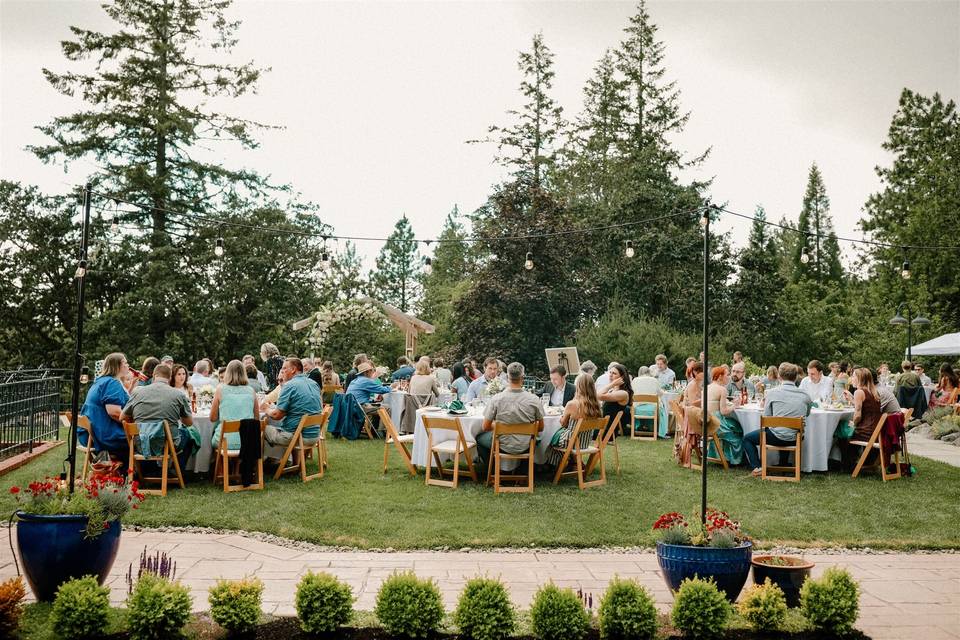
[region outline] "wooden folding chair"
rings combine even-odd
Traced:
[[[364,416],[363,430],[368,439],[372,440],[377,438],[376,431],[373,427],[373,425],[369,415],[367,414],[359,400],[355,395],[348,394],[359,407]]]
[[[319,415],[303,415],[300,421],[274,475],[275,480],[280,478],[283,474],[299,470],[303,483],[323,476],[328,463],[324,432],[333,407],[328,404]],[[305,444],[302,434],[303,430],[314,426],[319,427],[318,437],[314,443]],[[316,458],[318,465],[318,472],[313,474],[307,474],[306,458]],[[286,465],[287,461],[295,451],[296,453],[294,462],[290,466]]]
[[[606,484],[605,462],[603,456],[606,441],[608,436],[612,437],[616,426],[607,424],[607,418],[602,416],[595,418],[586,418],[579,420],[567,443],[552,482],[557,485],[562,476],[576,475],[580,490],[587,488]],[[592,481],[585,481],[599,464],[599,478]],[[567,470],[567,466],[572,456],[574,464],[573,470]],[[585,466],[583,455],[589,456]],[[598,432],[594,440],[591,435],[594,431]],[[553,449],[557,451],[562,451],[558,448]],[[589,443],[590,438],[595,441]]]
[[[140,436],[139,423],[124,422],[123,426],[128,445],[129,456],[128,468],[134,471],[134,477],[138,479],[142,487],[147,482],[160,482],[160,489],[141,489],[142,493],[155,495],[166,496],[168,483],[168,465],[172,461],[177,479],[181,488],[186,488],[179,463],[168,422],[163,420],[163,426],[165,434],[165,442],[162,455],[156,456],[148,456],[135,452],[135,442]],[[161,475],[149,477],[143,474],[141,464],[146,461],[156,462],[160,465]]]
[[[477,446],[475,442],[468,442],[465,438],[459,418],[443,418],[424,415],[422,419],[428,438],[428,457],[426,467],[426,484],[446,487],[457,488],[461,469],[461,453],[467,464],[466,470],[474,482],[478,481],[477,475],[473,462],[473,456]],[[453,440],[444,440],[434,444],[433,435],[434,430],[454,431],[457,437]],[[444,469],[441,454],[448,454],[453,456],[453,470]],[[430,458],[431,454],[434,459],[441,479],[432,479],[432,464]],[[443,480],[448,473],[452,476],[452,480]]]
[[[688,468],[700,470],[703,463],[702,454],[703,441],[702,426],[702,412],[700,407],[691,406],[686,408],[685,413],[688,434],[697,435],[697,446],[692,449],[691,454],[695,453],[700,463],[694,464],[691,456]],[[706,461],[720,463],[725,470],[729,470],[729,466],[722,449],[722,445],[717,433],[720,425],[718,420],[714,415],[709,415],[708,420],[707,438],[712,441],[717,452],[717,456],[708,456]]]
[[[250,490],[260,490],[264,488],[263,452],[264,448],[264,434],[268,419],[262,418],[260,422],[261,446],[260,444],[261,455],[257,464],[257,483],[245,487],[241,484],[230,484],[230,479],[239,477],[240,451],[228,449],[226,434],[231,433],[239,433],[241,421],[223,421],[222,426],[221,436],[213,455],[216,459],[212,481],[215,485],[218,479],[222,478],[224,492],[232,492]]]
[[[684,437],[682,426],[684,423],[684,409],[679,399],[674,399],[669,402],[672,417],[674,421],[674,441],[675,447]]]
[[[889,473],[884,462],[887,458],[881,435],[882,430],[887,418],[887,414],[882,414],[868,441],[850,439],[849,443],[864,448],[851,477],[856,478],[864,467],[873,468],[879,467],[883,482],[890,480],[897,479],[902,477],[900,466],[901,461],[900,452],[893,452],[892,459],[896,468],[895,472]],[[867,465],[866,460],[872,450],[878,450],[878,455],[875,463]],[[905,436],[900,439],[906,456],[906,439]]]
[[[589,458],[585,472],[585,477],[589,477],[605,452],[606,446],[612,446],[614,451],[615,463],[615,471],[618,476],[621,474],[621,468],[618,442],[616,438],[616,434],[618,430],[622,432],[621,425],[621,418],[623,411],[616,413],[613,420],[610,424],[599,431],[603,438],[598,438],[597,442],[601,455],[593,455]],[[607,460],[604,456],[603,460],[604,466]]]
[[[632,404],[630,408],[631,415],[630,428],[630,436],[632,440],[657,440],[658,436],[659,416],[659,397],[655,394],[633,394]],[[636,409],[638,405],[646,405],[653,404],[653,430],[649,433],[637,428],[636,422],[638,418],[643,419],[649,419],[644,416],[636,416]]]
[[[502,492],[527,493],[533,493],[534,487],[534,454],[539,424],[535,423],[508,424],[495,422],[492,439],[491,453],[488,464],[487,477],[487,485],[493,484],[496,495]],[[502,451],[500,447],[500,436],[511,435],[529,436],[529,450],[523,453],[507,453]],[[528,465],[527,474],[503,474],[501,460],[527,461]],[[525,485],[511,486],[501,486],[501,480],[516,481],[526,481]]]
[[[76,449],[83,453],[84,457],[81,475],[81,482],[85,482],[87,477],[88,469],[91,464],[91,458],[93,453],[96,449],[96,444],[91,425],[87,416],[80,415],[77,420],[77,427],[87,432],[87,446],[82,445],[78,437]],[[61,424],[70,430],[72,419],[72,412],[68,411],[60,414]]]
[[[383,473],[387,473],[388,459],[391,445],[394,446],[403,459],[411,475],[416,477],[417,473],[416,467],[412,463],[411,455],[406,445],[414,442],[414,434],[408,434],[400,435],[397,430],[387,410],[381,407],[378,412],[380,417],[381,424],[385,427],[385,438],[383,462]]]
[[[801,464],[802,444],[804,429],[804,419],[799,417],[789,417],[761,416],[760,423],[760,439],[759,443],[761,458],[761,478],[766,480],[799,482],[801,477]],[[777,446],[766,444],[766,431],[768,427],[787,428],[796,431],[796,438],[792,446]],[[794,452],[794,465],[767,465],[767,451]],[[767,471],[779,472],[790,471],[792,475],[784,476],[771,474]]]

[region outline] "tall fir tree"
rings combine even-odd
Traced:
[[[797,228],[799,232],[793,255],[794,270],[792,280],[796,282],[811,279],[819,283],[838,282],[842,279],[842,268],[840,260],[840,250],[829,211],[830,203],[822,176],[815,162],[809,170],[807,184]]]
[[[422,267],[419,260],[418,246],[411,225],[404,214],[396,224],[376,259],[376,266],[369,278],[369,284],[372,295],[382,302],[390,304],[405,312],[412,310],[415,303],[419,299],[420,287],[418,281]]]
[[[452,328],[454,307],[458,299],[469,287],[469,282],[474,267],[473,252],[466,239],[467,235],[462,223],[458,207],[454,206],[453,210],[448,214],[436,244],[432,259],[432,272],[423,276],[423,295],[420,306],[420,317],[435,326],[436,330],[434,334],[425,337],[423,347],[429,351],[449,356],[456,355],[454,346],[459,341]]]
[[[363,276],[362,263],[353,242],[347,240],[342,248],[330,255],[330,265],[321,278],[322,296],[326,301],[340,300],[344,301],[355,300],[362,296],[367,288],[367,283]]]

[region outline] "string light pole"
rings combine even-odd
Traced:
[[[74,493],[76,470],[77,429],[79,411],[80,382],[83,366],[83,336],[85,297],[85,283],[88,264],[88,237],[90,220],[91,200],[91,186],[88,182],[84,187],[83,194],[83,221],[81,231],[81,240],[78,265],[75,274],[77,285],[76,342],[75,341],[74,369],[72,379],[70,429],[68,453],[69,467],[68,487],[70,493]]]
[[[702,322],[703,340],[702,344],[703,354],[703,381],[701,413],[701,517],[702,523],[706,524],[707,500],[707,465],[709,420],[708,411],[708,388],[711,377],[708,370],[709,354],[709,294],[710,220],[711,212],[716,210],[716,205],[709,205],[704,207],[700,221],[703,228],[703,313]]]

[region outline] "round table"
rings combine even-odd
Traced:
[[[828,471],[828,464],[834,444],[834,434],[841,420],[850,420],[854,414],[853,408],[841,410],[825,410],[813,407],[810,414],[805,420],[802,448],[801,472]],[[759,429],[762,410],[758,405],[746,405],[735,409],[736,416],[743,429],[744,435]]]
[[[210,469],[210,465],[213,451],[212,440],[214,429],[214,425],[210,419],[209,413],[196,413],[192,415],[193,421],[193,427],[199,432],[201,440],[200,448],[193,453],[188,460],[186,471],[190,471],[196,473],[207,473]]]
[[[469,442],[475,442],[478,434],[482,432],[483,420],[482,412],[471,408],[469,415],[453,416],[443,411],[429,411],[424,409],[418,410],[415,426],[413,447],[411,453],[412,463],[417,466],[425,467],[429,460],[431,464],[435,462],[428,452],[428,439],[422,418],[425,413],[433,416],[447,418],[459,418],[465,439]],[[554,434],[560,429],[560,414],[544,416],[544,428],[537,441],[535,451],[535,463],[544,464],[548,459],[550,444]],[[434,443],[456,439],[455,431],[442,430],[433,432]],[[441,459],[450,457],[442,455]]]

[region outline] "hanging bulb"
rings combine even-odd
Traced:
[[[119,230],[119,226],[115,219],[111,224],[110,227],[110,231],[113,235],[114,234]]]
[[[533,253],[528,251],[526,254],[526,258],[525,260],[524,267],[527,271],[534,269]]]
[[[904,280],[907,280],[911,278],[910,264],[908,260],[904,260],[902,266],[901,275]]]
[[[709,222],[709,212],[705,209],[700,219],[700,223],[701,227],[706,228]]]
[[[115,199],[113,200],[114,206],[114,211],[107,211],[104,219],[106,223],[110,224],[109,228],[111,233],[116,233],[118,229],[118,218],[117,213],[119,205],[119,201]]]
[[[424,273],[429,276],[432,272],[432,260],[430,257],[426,257],[424,261]]]
[[[89,261],[92,263],[96,261],[99,255],[100,249],[100,243],[96,243],[91,249],[89,253]]]
[[[330,258],[329,254],[325,248],[324,249],[321,256],[321,265],[323,269],[329,269],[330,265]]]
[[[87,261],[81,259],[75,272],[75,278],[79,279],[84,277],[86,273]]]
[[[625,250],[625,254],[627,258],[633,258],[635,254],[635,250],[633,244],[631,240],[627,240],[625,244],[626,244]]]
[[[216,244],[214,250],[215,255],[218,257],[222,257],[224,254],[224,241],[222,237],[218,237],[216,240]]]
[[[800,257],[800,261],[804,264],[806,264],[810,261],[810,257],[808,253],[804,250]]]

